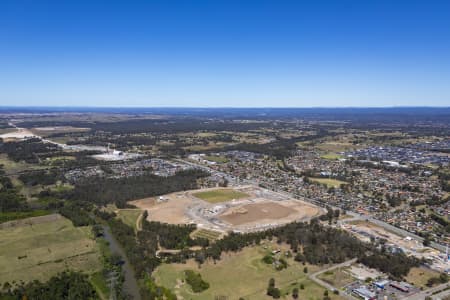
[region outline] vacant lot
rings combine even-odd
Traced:
[[[73,133],[82,132],[86,132],[90,130],[90,128],[81,128],[69,126],[57,126],[53,127],[37,127],[30,129],[31,132],[39,136],[46,137],[53,134]]]
[[[411,269],[406,278],[406,281],[420,288],[421,287],[426,288],[426,284],[428,280],[429,279],[433,277],[439,277],[439,273],[430,269],[422,267],[415,267]]]
[[[238,299],[240,296],[247,300],[273,299],[265,295],[269,279],[273,277],[275,280],[276,287],[280,288],[283,294],[291,293],[293,288],[298,287],[303,284],[304,290],[299,289],[300,299],[306,299],[310,300],[323,298],[324,289],[308,279],[306,274],[303,271],[304,266],[290,258],[287,259],[289,267],[281,271],[275,271],[272,265],[265,264],[262,260],[263,256],[269,252],[270,248],[266,250],[259,246],[245,249],[237,254],[224,254],[221,260],[215,264],[212,262],[207,262],[199,268],[195,262],[189,260],[187,264],[165,264],[160,267],[153,273],[158,283],[174,291],[179,297],[179,299],[188,299],[209,300],[221,296],[227,296],[227,299]],[[198,294],[193,293],[189,286],[181,281],[184,279],[184,270],[190,269],[200,273],[202,278],[210,284],[210,288],[203,292]],[[313,266],[307,266],[310,272],[317,271],[317,267]],[[339,296],[331,295],[331,299],[341,299]],[[284,296],[284,299],[292,299],[292,296]]]
[[[138,200],[130,201],[129,203],[143,210],[147,210],[148,214],[147,220],[173,224],[185,224],[190,222],[190,219],[186,216],[185,211],[188,206],[192,204],[192,200],[183,193],[174,193],[163,196],[166,201],[160,202],[154,198],[146,198]]]
[[[218,163],[224,163],[228,162],[228,159],[226,157],[222,156],[219,156],[214,155],[210,156],[205,156],[204,159],[206,159],[206,160]]]
[[[353,282],[357,280],[351,276],[346,269],[339,268],[329,271],[325,272],[319,275],[318,278],[321,279],[326,282],[337,288],[340,288]]]
[[[326,178],[309,178],[312,182],[321,183],[319,184],[324,184],[328,187],[338,187],[342,184],[347,184],[347,182],[334,179]]]
[[[321,158],[331,160],[336,160],[342,158],[343,158],[343,156],[339,154],[333,153],[328,153],[321,155]]]
[[[17,226],[6,228],[0,230],[0,283],[23,280],[28,281],[36,279],[41,280],[46,280],[53,275],[68,268],[90,272],[98,271],[101,267],[99,256],[99,251],[95,241],[90,237],[91,231],[90,227],[74,227],[70,221],[62,217],[54,218],[47,217],[35,218],[33,222],[28,222],[22,219]]]
[[[276,219],[284,218],[296,212],[294,209],[272,202],[266,202],[264,203],[250,204],[239,207],[237,209],[233,209],[220,217],[223,220],[234,225],[239,225],[252,222],[259,220]]]
[[[216,203],[228,201],[235,199],[239,199],[249,197],[249,195],[245,193],[236,190],[230,189],[214,189],[216,190],[211,190],[200,192],[193,193],[192,195],[196,197],[211,203]]]

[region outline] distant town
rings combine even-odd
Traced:
[[[125,112],[27,112],[4,110],[0,113],[0,153],[1,179],[0,244],[8,245],[0,255],[1,266],[0,281],[6,294],[21,286],[21,282],[46,281],[69,268],[77,272],[65,276],[84,276],[100,299],[146,299],[146,295],[162,295],[160,299],[284,299],[443,299],[450,291],[448,280],[450,273],[450,111],[415,111],[417,122],[412,124],[400,108],[397,119],[391,120],[388,114],[368,115],[363,121],[356,111],[338,110],[332,115],[300,109],[295,113],[274,110],[273,115],[235,111],[225,118],[217,117],[214,109],[201,115],[187,109],[183,114],[169,110],[157,113]],[[221,285],[225,273],[234,271],[238,267],[249,279],[250,285],[246,288],[231,280],[236,289]],[[253,274],[252,265],[259,269],[258,274]]]

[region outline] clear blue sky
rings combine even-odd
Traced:
[[[34,0],[0,0],[0,105],[93,106],[278,106],[299,107],[322,106],[450,106],[450,1],[379,0],[291,1],[210,0],[206,1],[187,0],[135,1],[60,0],[56,1]]]

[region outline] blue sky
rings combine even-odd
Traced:
[[[188,106],[234,107],[389,106],[450,106],[450,1],[356,0],[315,1],[177,0],[148,1],[78,0],[67,1],[1,0],[0,5],[0,105],[47,106]]]

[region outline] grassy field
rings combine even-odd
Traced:
[[[422,287],[425,288],[426,286],[427,281],[432,277],[438,277],[439,273],[430,269],[425,268],[421,267],[415,267],[411,269],[406,278],[406,281],[413,284],[418,287]]]
[[[99,294],[102,300],[103,299],[109,299],[110,290],[109,289],[109,284],[105,279],[101,272],[97,272],[93,274],[92,274],[90,278],[90,281],[96,290]]]
[[[319,275],[318,278],[332,285],[337,288],[340,288],[353,282],[357,280],[354,278],[346,272],[345,273],[345,269],[339,269],[341,268],[325,272]]]
[[[154,272],[154,276],[157,282],[172,290],[184,299],[195,299],[200,300],[213,299],[217,296],[228,296],[228,299],[237,299],[242,296],[245,300],[273,299],[265,295],[269,279],[274,277],[276,287],[280,288],[283,294],[283,299],[292,299],[291,296],[287,296],[286,293],[291,293],[292,289],[303,284],[305,290],[300,290],[300,299],[306,299],[310,300],[323,298],[324,289],[307,278],[307,275],[303,271],[304,266],[290,258],[287,259],[289,265],[286,269],[279,271],[274,270],[273,266],[263,263],[262,258],[269,252],[260,246],[248,248],[236,254],[223,255],[223,257],[216,265],[212,262],[207,262],[199,268],[195,262],[189,261],[185,264],[165,264],[161,266]],[[188,269],[200,273],[203,279],[210,284],[210,288],[203,292],[197,294],[193,293],[189,286],[181,281],[184,280],[184,271]],[[317,271],[317,267],[312,266],[308,266],[309,272]],[[331,299],[341,299],[339,296],[331,295]]]
[[[219,156],[214,155],[210,156],[205,156],[204,159],[206,159],[206,160],[218,163],[224,163],[228,162],[228,159],[226,157],[222,156]]]
[[[338,187],[342,184],[347,184],[347,182],[334,179],[326,178],[314,178],[310,177],[309,179],[313,182],[314,182],[327,185],[327,187]]]
[[[30,225],[25,222],[20,226],[2,229],[0,231],[0,283],[17,281],[21,280],[28,281],[36,279],[44,281],[57,273],[67,269],[82,270],[90,273],[97,271],[101,268],[101,263],[99,257],[99,250],[95,241],[90,237],[91,233],[90,227],[74,227],[70,221],[61,217],[60,219],[49,221],[44,221]]]
[[[191,234],[192,239],[193,238],[205,238],[211,241],[214,241],[218,239],[222,234],[221,232],[211,230],[203,229],[199,229],[195,231]]]
[[[335,153],[328,153],[321,155],[321,158],[331,160],[336,160],[342,158],[343,158],[343,156],[339,154]]]
[[[25,170],[42,169],[43,167],[38,165],[25,163],[26,162],[16,162],[12,160],[10,160],[6,154],[0,154],[0,165],[4,165],[3,166],[4,171],[8,174],[15,174],[17,173]]]
[[[217,190],[212,190],[200,192],[193,193],[193,197],[194,196],[201,199],[211,203],[215,203],[229,201],[234,199],[238,199],[248,197],[249,195],[245,193],[231,189],[215,189]]]
[[[130,226],[136,230],[137,228],[137,221],[140,215],[142,214],[143,210],[137,209],[122,209],[117,211],[117,217],[122,220],[122,222]]]

